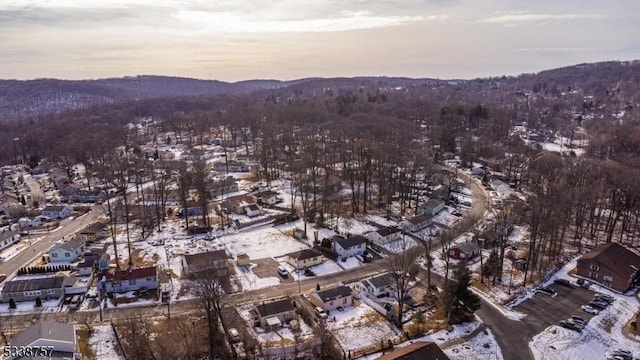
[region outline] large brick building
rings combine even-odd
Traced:
[[[617,243],[606,243],[598,246],[577,260],[577,275],[590,281],[594,282],[618,292],[622,293],[630,289],[639,278],[640,272],[640,255]]]

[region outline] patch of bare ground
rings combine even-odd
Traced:
[[[91,331],[85,328],[81,328],[76,330],[76,334],[78,346],[79,350],[82,355],[84,359],[93,360],[97,359],[96,355],[89,343],[89,339],[91,336]]]

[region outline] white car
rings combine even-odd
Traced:
[[[278,266],[277,270],[278,274],[284,278],[288,277],[288,272],[286,268],[282,266]]]
[[[582,305],[581,307],[583,311],[584,311],[591,314],[595,315],[599,314],[599,310],[596,309],[588,305]]]

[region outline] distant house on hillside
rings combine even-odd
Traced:
[[[577,275],[615,291],[623,293],[640,281],[640,255],[630,250],[618,243],[610,242],[612,243],[603,244],[598,246],[577,260]]]

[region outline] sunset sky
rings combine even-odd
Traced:
[[[146,74],[166,75],[235,81],[254,78],[287,80],[316,76],[327,77],[372,75],[450,78],[468,78],[517,74],[585,62],[640,59],[640,0],[542,0],[538,1],[478,0],[314,0],[224,0],[220,1],[170,0],[0,0],[0,79],[30,79],[48,77],[71,79],[84,79]]]

